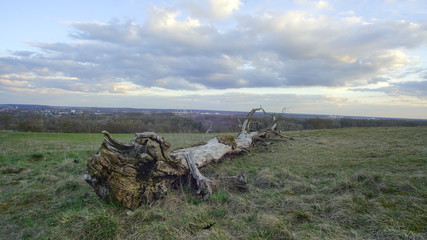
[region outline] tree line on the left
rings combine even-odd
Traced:
[[[150,114],[143,114],[135,112],[122,113],[118,114],[100,114],[88,113],[72,115],[47,115],[36,113],[14,112],[16,113],[0,113],[0,131],[41,132],[76,133],[100,133],[101,131],[106,130],[111,133],[133,133],[140,132],[175,133],[203,133],[210,132],[214,133],[239,132],[239,121],[244,119],[246,115],[204,114],[192,114],[176,115],[172,113]],[[327,118],[311,117],[291,117],[283,116],[278,119],[278,128],[282,131],[287,131],[313,129],[350,128],[359,127],[386,127],[401,126],[406,127],[427,126],[427,120],[384,119]],[[252,118],[256,124],[256,130],[261,130],[267,126],[269,119],[261,115],[257,115]]]
[[[112,133],[131,133],[148,131],[168,133],[176,132],[189,133],[222,132],[233,132],[238,130],[238,116],[224,115],[200,115],[176,116],[172,114],[162,114],[158,115],[138,114],[105,115],[87,114],[57,116],[53,115],[46,115],[34,113],[0,113],[0,130],[5,130],[27,132],[52,132],[75,133],[99,133],[103,130],[107,130]]]

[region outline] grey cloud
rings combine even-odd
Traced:
[[[30,57],[34,55],[35,54],[36,54],[35,52],[27,51],[15,51],[11,52],[12,57],[13,56],[22,57]]]
[[[379,92],[383,92],[390,95],[395,96],[408,96],[417,97],[423,99],[427,99],[427,81],[407,81],[409,82],[391,83],[390,84],[390,85],[386,87],[372,88],[355,88],[351,90],[356,91],[362,91]]]
[[[70,25],[76,30],[70,32],[70,36],[76,39],[93,40],[100,40],[104,42],[109,42],[121,44],[137,44],[142,40],[140,35],[141,27],[130,20],[122,23],[116,19],[106,23],[89,22],[85,22],[67,23]]]
[[[18,74],[28,72],[41,68],[42,66],[32,59],[34,59],[35,58],[15,57],[5,57],[1,58],[0,56],[0,74]]]
[[[49,73],[77,79],[71,84],[56,85],[52,82],[40,81],[35,86],[43,84],[64,89],[82,89],[82,91],[108,91],[113,83],[122,82],[130,82],[141,87],[160,87],[172,89],[194,89],[202,87],[217,89],[248,87],[323,86],[356,86],[368,83],[390,81],[382,74],[391,69],[408,64],[407,59],[394,49],[412,49],[426,42],[426,26],[402,21],[375,21],[369,24],[358,22],[341,21],[341,19],[311,16],[293,12],[274,14],[269,17],[259,16],[236,16],[236,26],[224,30],[210,23],[204,23],[193,18],[184,18],[174,15],[166,9],[152,9],[147,22],[137,23],[129,20],[122,22],[116,20],[106,23],[67,23],[75,30],[70,33],[74,41],[70,43],[31,43],[41,53],[15,52],[9,57],[0,58],[0,74],[18,73],[40,76]],[[48,69],[45,73],[39,69]]]
[[[367,82],[373,84],[377,83],[382,82],[387,82],[391,80],[389,77],[379,76],[375,76],[377,77],[374,77]]]
[[[394,76],[397,79],[402,79],[411,80],[409,79],[416,80],[414,79],[423,80],[427,80],[427,67],[416,66],[412,66],[402,70],[402,71]]]
[[[400,95],[413,96],[425,99],[427,99],[427,81],[409,81],[411,82],[396,83],[388,87],[381,88],[377,89],[385,92],[391,95]]]

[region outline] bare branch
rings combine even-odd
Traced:
[[[211,123],[209,128],[207,130],[205,134],[207,134],[211,131],[213,124],[214,123]]]
[[[212,195],[212,189],[213,181],[203,176],[198,169],[195,163],[195,162],[192,151],[189,151],[186,155],[185,157],[187,164],[192,176],[195,180],[197,184],[198,189],[197,190],[197,194],[202,196],[202,199],[205,200],[209,199],[210,195]]]

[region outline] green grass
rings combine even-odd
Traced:
[[[250,192],[242,193],[219,188],[208,201],[201,201],[194,196],[194,192],[185,185],[182,189],[174,190],[164,199],[132,211],[116,205],[100,201],[83,179],[86,161],[98,148],[102,141],[102,134],[65,134],[0,132],[0,239],[427,239],[427,127],[409,128],[359,128],[287,132],[296,140],[274,143],[267,151],[255,150],[250,153],[201,169],[206,176],[246,174]],[[172,149],[207,140],[214,135],[194,134],[160,134],[172,143]],[[132,134],[112,135],[124,142],[133,138]]]

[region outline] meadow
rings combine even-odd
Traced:
[[[163,199],[134,211],[100,200],[83,179],[87,159],[98,150],[103,138],[101,134],[79,134],[0,132],[0,239],[237,239],[427,239],[427,127],[379,127],[375,128],[356,128],[292,131],[285,133],[296,140],[274,143],[267,149],[255,149],[250,153],[201,169],[205,176],[221,176],[245,173],[248,181],[249,192],[240,193],[219,186],[209,201],[202,201],[196,198],[193,191],[185,185],[171,192]],[[162,134],[171,144],[173,149],[210,139],[216,134],[169,134]],[[113,134],[115,138],[126,142],[133,138],[133,134]]]

